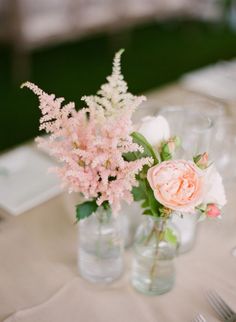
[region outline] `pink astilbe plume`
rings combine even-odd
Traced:
[[[143,166],[152,162],[152,158],[142,158],[138,160],[128,162],[123,158],[124,153],[142,151],[142,147],[132,141],[131,133],[133,131],[131,119],[132,113],[139,104],[143,101],[144,97],[137,97],[127,92],[127,86],[120,71],[120,58],[122,50],[115,55],[112,75],[107,78],[108,82],[103,86],[96,96],[83,97],[88,106],[77,112],[73,103],[62,106],[63,98],[57,98],[53,95],[48,95],[32,83],[27,82],[21,87],[27,87],[33,91],[39,98],[41,112],[42,116],[40,120],[40,129],[46,131],[50,136],[43,138],[37,138],[38,145],[47,150],[60,161],[62,162],[62,166],[55,169],[55,170],[62,180],[64,185],[68,187],[70,192],[79,192],[83,194],[85,198],[90,199],[95,198],[98,205],[101,205],[104,201],[108,201],[114,211],[119,210],[121,200],[125,200],[130,203],[133,199],[131,191],[133,186],[138,186],[136,175],[142,170]]]

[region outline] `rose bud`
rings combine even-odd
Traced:
[[[168,154],[172,154],[175,150],[175,144],[173,140],[169,140],[169,141],[163,144],[162,149],[163,152]]]
[[[221,215],[221,211],[220,210],[216,204],[208,204],[206,210],[206,212],[205,212],[208,217],[215,218],[220,216]]]
[[[168,160],[170,159],[172,155],[175,151],[181,144],[180,138],[177,136],[170,138],[167,142],[163,142],[161,149],[161,155],[163,160]]]
[[[199,168],[204,170],[205,169],[208,167],[209,159],[208,154],[206,151],[205,153],[197,155],[197,156],[193,158],[193,159],[195,163]]]

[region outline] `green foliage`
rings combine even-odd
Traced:
[[[102,207],[105,209],[103,210],[107,210],[110,209],[110,205],[108,201],[104,201],[102,204]]]
[[[160,153],[161,161],[167,161],[172,159],[174,154],[177,148],[178,149],[181,145],[181,141],[180,137],[176,136],[174,136],[167,141],[162,144]],[[172,142],[174,145],[174,149],[171,151],[169,147],[169,143]]]
[[[139,186],[137,187],[133,187],[132,192],[133,196],[135,201],[140,201],[145,200],[147,195],[146,194],[146,189],[145,182],[140,180],[139,182]]]
[[[168,228],[165,231],[165,235],[164,237],[166,241],[174,245],[178,244],[177,243],[177,238],[175,234],[173,233],[172,229]]]
[[[163,161],[167,161],[171,159],[172,159],[172,154],[167,151],[168,147],[166,143],[160,153],[161,159]]]
[[[141,206],[143,209],[143,214],[146,215],[150,215],[156,217],[162,216],[160,210],[162,206],[161,205],[156,199],[152,190],[147,180],[148,179],[139,179],[139,185],[138,187],[134,187],[132,191],[133,195],[135,201],[142,201]]]
[[[95,199],[91,201],[87,201],[81,204],[77,205],[76,206],[76,217],[77,221],[79,221],[88,217],[94,213],[97,210],[98,206]]]
[[[152,146],[151,145],[141,133],[137,132],[133,132],[131,135],[133,139],[133,143],[134,142],[138,144],[143,147],[144,151],[142,154],[144,156],[148,157],[152,157],[154,161],[154,164],[158,164],[159,162],[156,154]]]
[[[151,210],[149,209],[147,209],[143,211],[144,216],[145,215],[148,215],[153,216],[153,214]]]
[[[133,161],[144,157],[152,157],[154,161],[154,164],[158,164],[158,159],[156,154],[153,148],[152,147],[143,135],[137,132],[133,132],[131,135],[133,139],[133,142],[143,147],[143,153],[139,152],[132,152],[124,154],[124,156],[125,160],[129,161]]]
[[[193,159],[194,163],[197,164],[200,160],[202,156],[202,154],[199,154],[193,157]]]
[[[158,217],[161,215],[159,209],[161,206],[155,198],[153,191],[150,186],[147,180],[147,172],[149,167],[145,165],[140,173],[137,177],[138,183],[139,181],[139,186],[133,188],[132,193],[135,201],[142,201],[141,206],[144,210],[143,209],[143,214]],[[158,158],[153,148],[146,139],[143,135],[137,132],[133,132],[131,135],[133,139],[133,142],[143,147],[143,152],[134,152],[125,154],[124,157],[127,161],[133,161],[145,157],[151,157],[154,161],[154,165],[159,163]]]

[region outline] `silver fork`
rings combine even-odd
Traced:
[[[194,319],[193,322],[207,322],[203,315],[202,314],[198,314]]]
[[[228,305],[216,292],[217,291],[208,291],[207,296],[208,301],[211,306],[218,315],[220,319],[224,322],[236,322],[236,314]]]

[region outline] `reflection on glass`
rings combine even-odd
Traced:
[[[213,148],[212,152],[213,158],[215,161],[216,165],[223,177],[226,181],[230,180],[235,179],[236,175],[236,170],[235,166],[236,162],[236,125],[234,120],[227,118],[222,119],[218,120],[216,128],[214,132],[214,139],[212,143],[212,148]]]
[[[176,155],[176,158],[192,158],[192,156],[209,151],[210,147],[213,123],[208,116],[200,112],[192,110],[191,108],[178,106],[168,106],[160,109],[160,114],[166,118],[170,125],[171,135],[179,135],[182,141],[182,146],[183,150],[178,152],[179,155]]]

